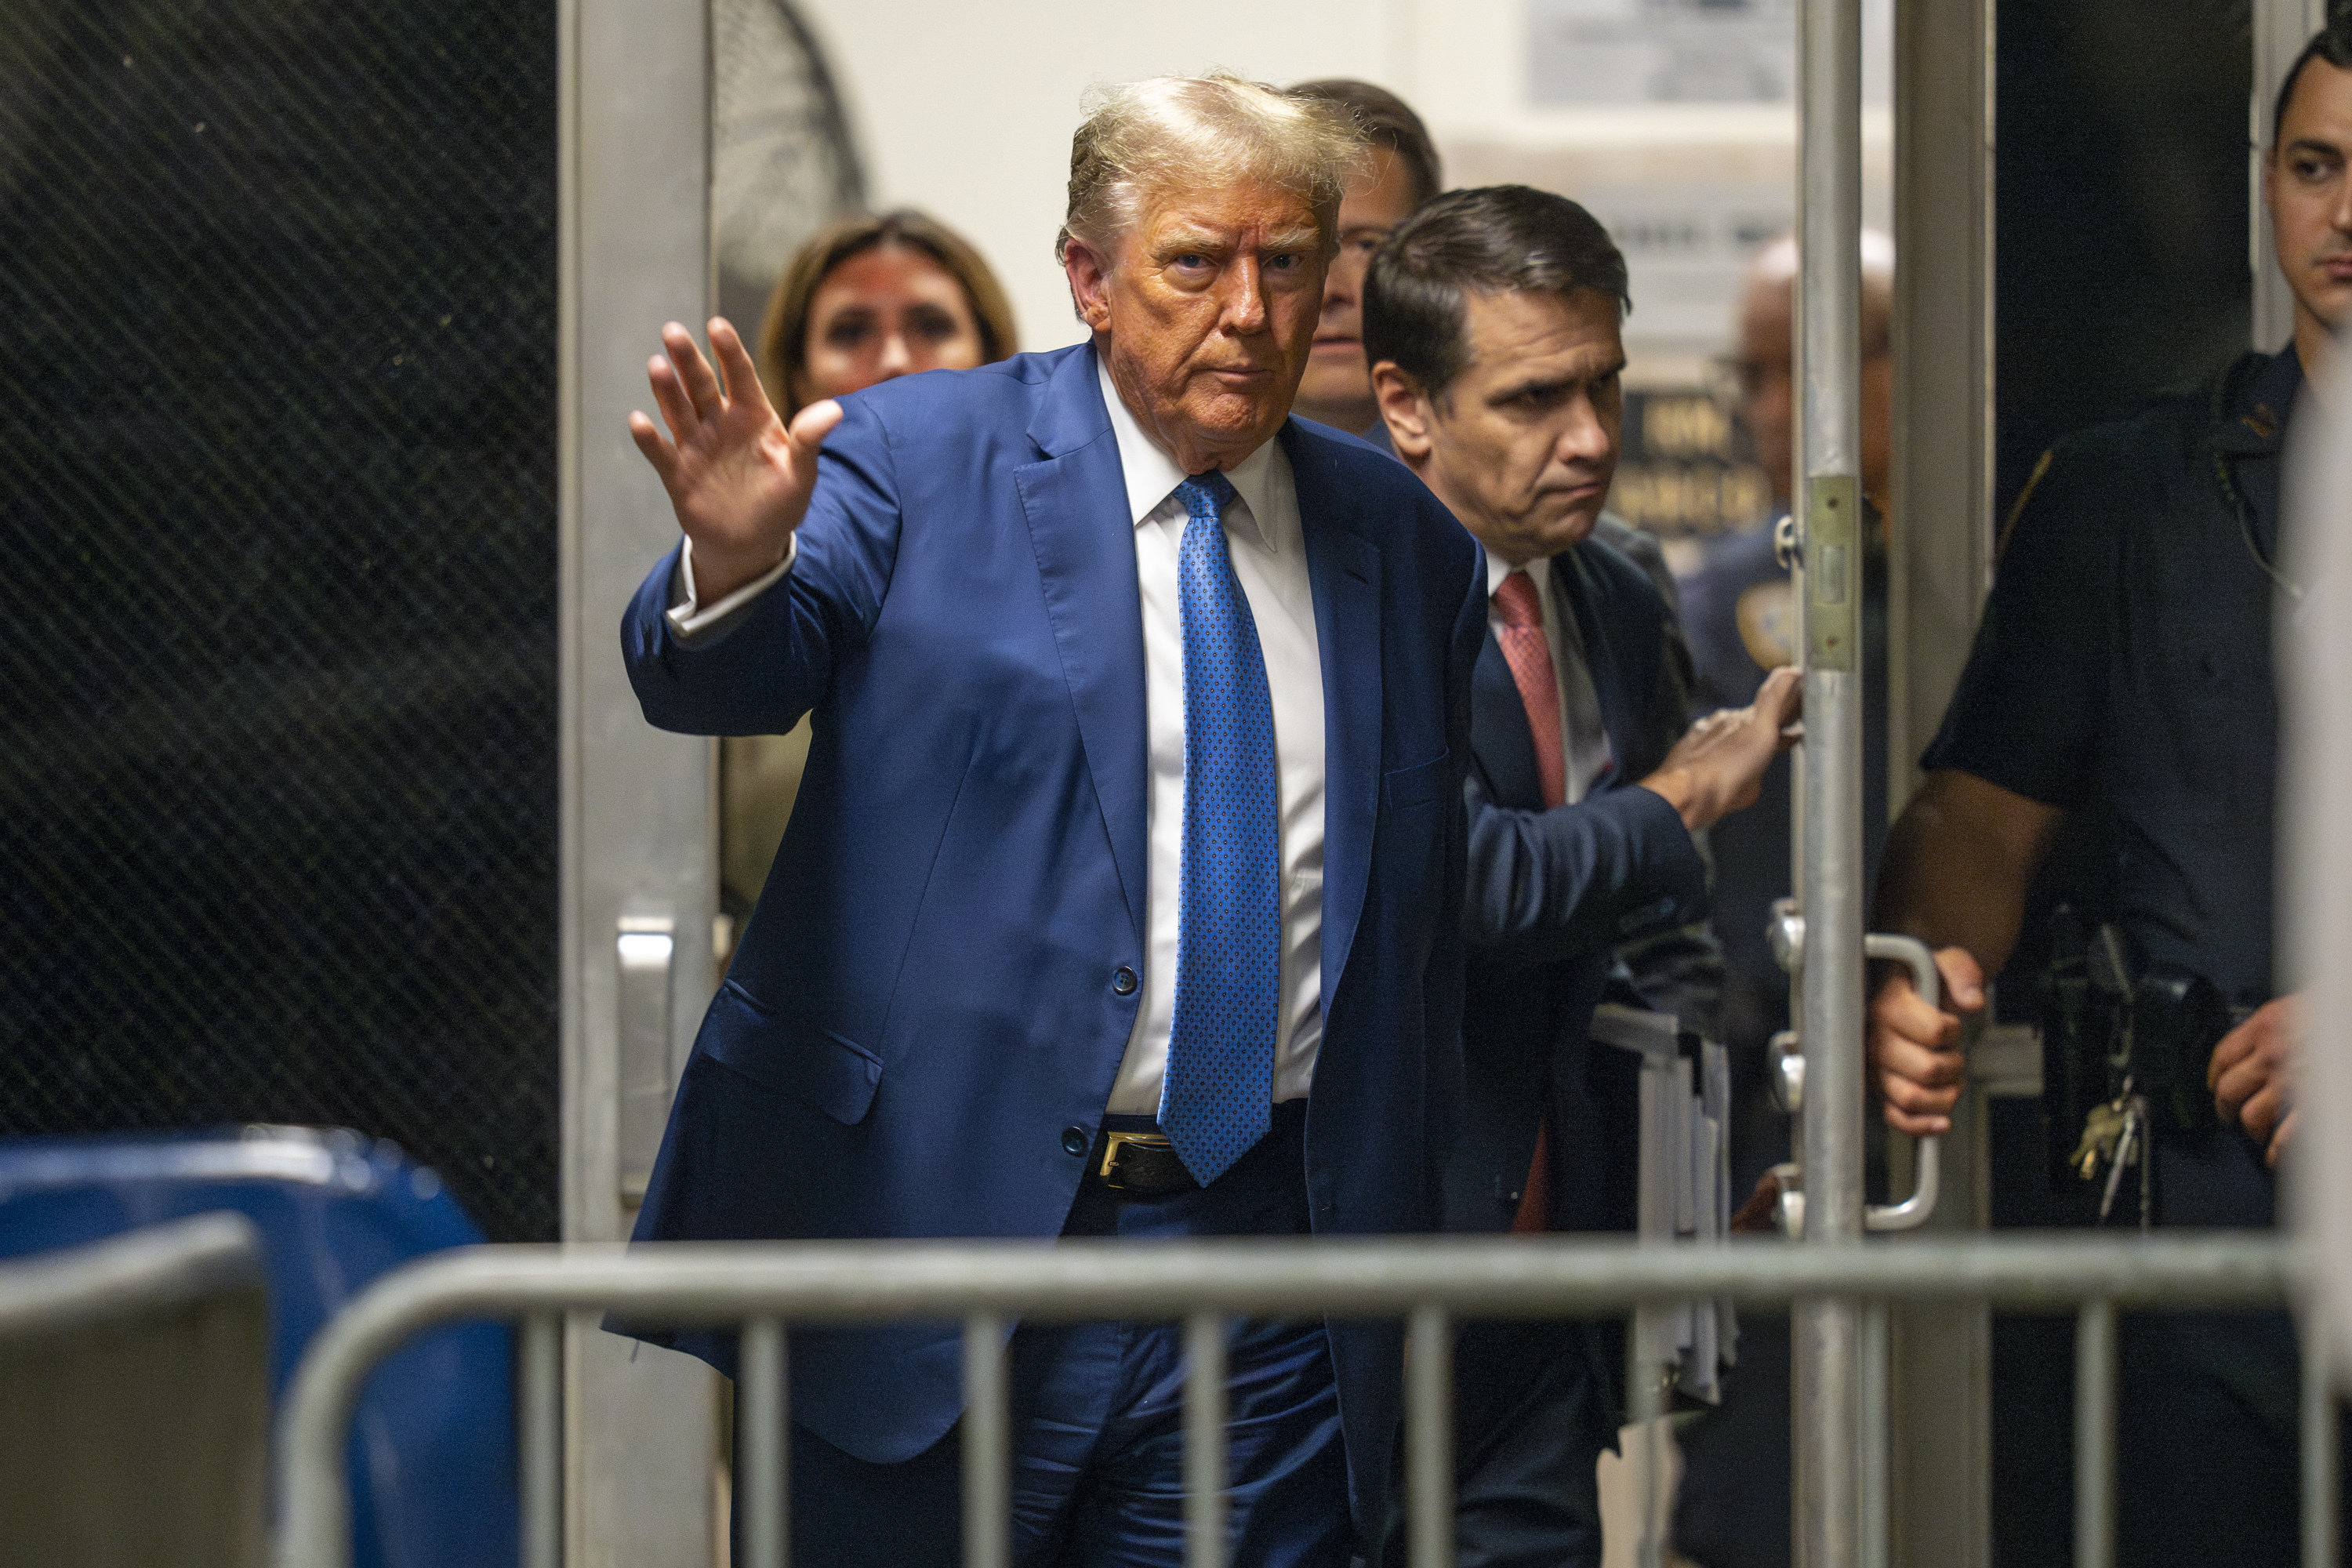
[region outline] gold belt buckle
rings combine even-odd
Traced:
[[[1119,1151],[1128,1144],[1154,1149],[1172,1149],[1172,1142],[1165,1134],[1113,1131],[1105,1132],[1106,1147],[1097,1175],[1108,1184],[1118,1185],[1112,1179]]]

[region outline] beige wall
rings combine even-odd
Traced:
[[[1204,0],[1182,8],[1107,0],[1027,0],[1018,5],[955,4],[953,0],[801,0],[803,12],[831,57],[866,157],[875,204],[920,205],[972,237],[999,271],[1013,297],[1024,348],[1047,348],[1080,339],[1051,246],[1062,215],[1071,136],[1088,85],[1218,66],[1275,82],[1339,73],[1387,80],[1395,57],[1375,21],[1382,7],[1306,0]]]
[[[1189,7],[1061,0],[990,5],[968,0],[799,0],[834,64],[867,163],[871,195],[877,204],[921,205],[971,236],[1003,277],[1015,304],[1024,348],[1052,348],[1080,337],[1050,246],[1061,215],[1070,134],[1089,84],[1220,66],[1278,84],[1318,76],[1358,76],[1397,89],[1424,115],[1460,181],[1525,179],[1582,199],[1627,242],[1636,308],[1627,333],[1641,372],[1674,383],[1720,345],[1743,235],[1784,224],[1793,213],[1793,114],[1781,106],[1644,106],[1611,110],[1529,107],[1526,85],[1525,0],[1199,0]],[[1873,162],[1884,169],[1885,140],[1880,113]]]

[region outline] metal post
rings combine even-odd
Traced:
[[[520,1462],[523,1499],[523,1561],[528,1568],[560,1568],[562,1557],[562,1506],[561,1479],[563,1459],[562,1411],[561,1407],[562,1316],[542,1311],[525,1320],[521,1360],[523,1419]]]
[[[1186,1373],[1184,1437],[1186,1568],[1224,1568],[1226,1562],[1225,1517],[1227,1415],[1226,1324],[1223,1314],[1205,1312],[1188,1317],[1185,1327]]]
[[[1408,1561],[1410,1568],[1451,1568],[1454,1563],[1453,1331],[1452,1317],[1443,1306],[1421,1306],[1411,1311],[1407,1349],[1406,1436]]]
[[[2340,1419],[2320,1331],[2305,1331],[2302,1359],[2301,1473],[2301,1558],[2304,1568],[2336,1568],[2338,1559],[2340,1527]]]
[[[1806,1243],[1853,1246],[1863,1236],[1863,874],[1860,425],[1860,0],[1804,0],[1800,34],[1801,151],[1799,342],[1801,597],[1805,651],[1805,747],[1801,817],[1804,851],[1797,879],[1806,927],[1800,996],[1807,1080],[1801,1121]],[[1859,1310],[1851,1297],[1801,1300],[1792,1314],[1795,1560],[1804,1568],[1855,1568],[1860,1524]]]
[[[1661,1490],[1668,1465],[1664,1438],[1664,1416],[1653,1413],[1639,1422],[1643,1457],[1642,1520],[1637,1542],[1637,1568],[1665,1568],[1667,1561],[1666,1521],[1663,1520]]]
[[[966,1407],[962,1422],[962,1531],[964,1568],[1011,1568],[1010,1445],[1005,1334],[1003,1320],[994,1313],[980,1312],[966,1318],[964,1336],[964,1375]]]
[[[1890,1568],[1891,1480],[1891,1314],[1887,1303],[1874,1300],[1862,1309],[1860,1372],[1858,1391],[1860,1447],[1858,1453],[1860,1508],[1858,1558],[1863,1568]]]
[[[774,1318],[760,1318],[747,1324],[740,1340],[737,1472],[745,1522],[740,1532],[749,1568],[784,1568],[788,1561],[788,1499],[786,1435],[786,1352],[782,1325]]]
[[[568,1243],[618,1243],[635,1225],[622,1169],[623,953],[615,940],[625,918],[667,919],[674,935],[672,980],[648,1000],[666,1016],[669,1062],[680,1066],[716,982],[707,934],[719,907],[711,742],[652,730],[612,648],[613,614],[678,535],[659,480],[624,435],[627,411],[646,405],[646,362],[665,320],[700,322],[709,298],[709,53],[706,4],[657,0],[558,0],[552,10],[560,63],[557,384],[550,390],[559,422],[560,745],[562,924],[561,1234]],[[691,1357],[636,1354],[625,1340],[573,1318],[563,1347],[566,1556],[583,1568],[706,1568],[715,1557],[709,1490],[718,1446],[719,1378]],[[662,1060],[661,1042],[647,1040],[648,1065]]]
[[[1669,1304],[1645,1300],[1637,1302],[1630,1314],[1626,1364],[1626,1420],[1640,1435],[1641,1457],[1640,1521],[1635,1537],[1635,1568],[1664,1568],[1667,1545],[1660,1527],[1660,1487],[1666,1463],[1661,1436],[1667,1402],[1661,1339],[1670,1345]],[[1623,1456],[1630,1468],[1634,1455],[1629,1450]]]
[[[2111,1300],[2086,1301],[2078,1315],[2075,1358],[2074,1447],[2075,1489],[2075,1568],[2114,1568],[2116,1561],[2116,1333],[2115,1307]]]
[[[1922,777],[1916,763],[1956,688],[1990,576],[1993,548],[1995,0],[1906,0],[1895,8],[1894,89],[1895,380],[1892,416],[1892,495],[1874,498],[1888,516],[1887,741],[1890,820]],[[1896,1309],[1892,1326],[1889,1555],[1907,1568],[1990,1568],[1990,1316],[1982,1302],[1956,1300]],[[1990,1210],[1988,1110],[1971,1046],[1970,1085],[1941,1144],[1943,1194],[1928,1228],[1949,1231],[1985,1227]]]

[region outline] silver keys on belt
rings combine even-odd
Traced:
[[[2126,1170],[2137,1166],[2140,1173],[2140,1219],[2143,1229],[2152,1225],[2152,1161],[2148,1158],[2149,1110],[2146,1097],[2135,1091],[2132,1079],[2126,1075],[2115,1099],[2092,1108],[2071,1163],[2084,1182],[2096,1181],[2103,1166],[2107,1173],[2097,1217],[2102,1224],[2110,1216]]]

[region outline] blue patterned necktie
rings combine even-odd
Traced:
[[[1174,1005],[1159,1121],[1186,1168],[1205,1186],[1263,1138],[1269,1125],[1283,949],[1276,753],[1268,683],[1252,612],[1233,568],[1221,513],[1236,494],[1223,474],[1213,470],[1178,485],[1174,493],[1189,513],[1179,561],[1185,696],[1185,795]]]

